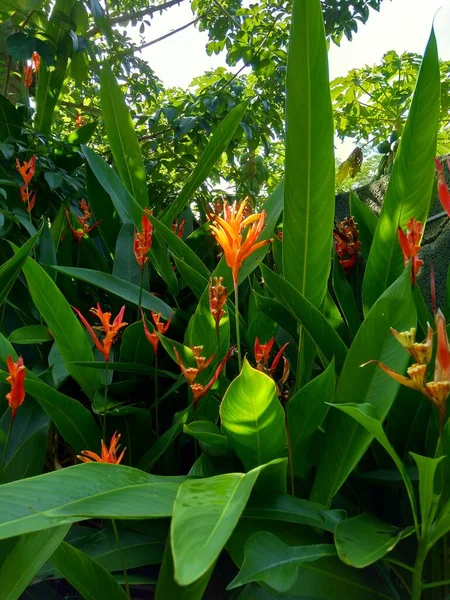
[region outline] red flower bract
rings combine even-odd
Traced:
[[[421,222],[416,220],[412,217],[406,225],[406,234],[400,226],[398,229],[398,236],[400,245],[403,255],[405,267],[410,260],[412,261],[411,272],[411,283],[414,285],[416,277],[419,272],[423,262],[418,256],[421,249],[421,240],[423,233],[423,226]]]
[[[5,395],[11,410],[12,420],[15,417],[17,410],[23,403],[25,396],[24,382],[26,373],[22,357],[19,357],[15,364],[11,354],[7,358],[7,366],[9,374],[6,380],[11,386],[11,391]]]
[[[121,454],[117,457],[117,453],[120,447],[118,443],[120,439],[121,435],[116,432],[112,435],[109,448],[106,447],[103,440],[101,440],[101,456],[91,451],[85,450],[81,452],[81,455],[77,455],[77,458],[84,462],[96,462],[116,464],[120,464],[124,455],[126,448],[122,450]]]
[[[129,323],[123,322],[123,317],[125,309],[125,306],[122,307],[112,324],[110,323],[111,317],[111,312],[103,312],[99,304],[97,304],[97,308],[91,308],[90,311],[100,319],[101,325],[94,328],[104,331],[105,337],[100,341],[89,323],[77,308],[73,307],[80,319],[87,329],[96,347],[103,355],[107,363],[109,359],[112,345],[117,337],[119,330],[127,325]]]
[[[136,260],[142,271],[145,264],[148,260],[148,256],[147,256],[152,244],[153,226],[146,213],[151,211],[145,211],[141,219],[142,229],[139,233],[136,229],[134,236],[134,244],[133,248]]]

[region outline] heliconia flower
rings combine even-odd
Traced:
[[[217,380],[235,346],[232,346],[229,350],[226,355],[217,368],[214,374],[207,384],[203,385],[199,383],[193,383],[201,369],[190,367],[186,368],[183,364],[180,356],[176,348],[173,347],[174,352],[183,375],[189,384],[193,395],[193,405],[195,410],[198,401],[204,396],[205,396]],[[208,362],[209,365],[212,359],[212,358]],[[206,366],[202,367],[206,369]]]
[[[98,338],[92,327],[78,309],[74,307],[73,308],[88,331],[96,347],[103,355],[105,359],[105,363],[109,361],[110,354],[112,345],[115,341],[121,328],[122,328],[129,324],[123,321],[125,306],[122,307],[112,324],[110,323],[111,319],[111,312],[103,312],[99,304],[97,304],[97,308],[91,308],[90,312],[97,316],[102,325],[94,327],[104,332],[105,335],[101,342]]]
[[[21,406],[25,398],[25,391],[24,387],[25,373],[26,375],[24,364],[22,357],[19,357],[15,364],[11,354],[7,358],[7,366],[9,374],[6,380],[11,386],[11,391],[5,395],[11,410],[11,418],[14,419],[18,408]]]
[[[213,317],[216,324],[216,331],[218,331],[221,319],[226,313],[223,308],[226,304],[227,298],[227,289],[222,285],[223,277],[215,277],[210,279],[209,288],[209,306],[210,312]]]
[[[40,56],[37,52],[33,52],[32,57],[32,67],[37,74],[40,68],[40,60],[41,60]]]
[[[27,186],[21,186],[19,187],[22,200],[27,205],[26,208],[26,212],[30,212],[33,208],[35,203],[36,196],[36,192],[35,191],[33,192],[29,191]]]
[[[344,269],[346,274],[348,274],[357,261],[361,242],[358,240],[359,232],[356,227],[356,224],[353,217],[347,217],[342,221],[337,223],[333,232],[333,236],[335,241],[335,250],[339,258],[339,262]]]
[[[438,411],[441,431],[445,423],[446,411],[446,403],[450,393],[450,350],[446,330],[446,319],[439,309],[435,316],[437,335],[437,348],[433,381],[427,382],[427,365],[432,355],[432,331],[429,324],[427,338],[421,345],[414,342],[416,330],[412,329],[408,332],[399,333],[391,329],[396,338],[403,346],[417,361],[407,369],[408,378],[394,371],[379,361],[375,360],[364,363],[361,367],[371,363],[377,364],[386,374],[406,387],[418,391],[431,401]]]
[[[416,277],[424,263],[418,256],[421,249],[421,241],[423,233],[423,226],[421,222],[416,220],[412,217],[406,224],[406,234],[401,227],[398,227],[398,236],[400,245],[403,255],[405,267],[410,260],[412,261],[411,272],[411,283],[414,285]]]
[[[186,219],[183,219],[179,225],[177,218],[172,225],[172,230],[181,240],[183,236],[184,227]]]
[[[153,226],[146,213],[152,214],[147,209],[142,216],[142,230],[139,232],[135,229],[134,240],[134,252],[136,260],[142,271],[143,270],[145,263],[149,260],[147,255],[152,245],[153,231]]]
[[[266,372],[274,373],[289,342],[285,343],[280,349],[276,355],[271,365],[269,367],[270,354],[276,338],[272,337],[266,344],[260,344],[258,336],[255,340],[254,349],[255,360],[256,360],[258,370]]]
[[[434,158],[435,163],[438,173],[438,196],[441,203],[443,209],[447,214],[450,218],[450,192],[444,177],[443,167],[440,161],[436,158]],[[450,170],[450,161],[448,161],[449,168]]]
[[[81,114],[78,111],[76,114],[75,123],[78,128],[82,127],[84,123],[84,121]]]
[[[26,89],[30,88],[32,84],[32,79],[33,69],[31,65],[29,66],[25,66],[24,69],[24,85]]]
[[[20,160],[16,159],[16,167],[22,178],[24,182],[25,186],[28,186],[32,179],[35,173],[36,160],[36,156],[34,156],[28,161],[24,161],[21,165]]]
[[[117,456],[120,446],[118,443],[120,439],[121,435],[116,432],[112,435],[109,448],[106,447],[103,440],[101,440],[101,456],[91,451],[85,450],[81,452],[81,455],[77,455],[77,458],[86,463],[95,462],[115,464],[120,464],[123,458],[126,448],[124,448],[119,456]]]
[[[202,354],[204,346],[202,345],[192,347],[195,363],[196,361],[197,368],[199,373],[208,367],[214,358],[215,354],[214,354],[208,359],[204,356]]]
[[[142,320],[144,328],[144,332],[147,339],[152,346],[155,356],[158,349],[159,342],[159,338],[157,333],[165,334],[170,325],[171,321],[171,316],[165,324],[160,321],[161,317],[161,313],[157,313],[151,309],[151,313],[156,333],[149,331],[147,325],[143,311],[141,310]]]
[[[81,199],[79,203],[80,208],[83,213],[83,216],[76,216],[76,218],[80,224],[81,228],[75,229],[72,225],[70,214],[68,210],[65,211],[66,217],[73,236],[77,241],[80,244],[83,238],[83,237],[101,224],[102,220],[98,221],[91,225],[88,225],[88,220],[92,217],[92,213],[89,206],[85,200]]]
[[[257,241],[263,229],[266,215],[265,210],[260,214],[251,214],[249,217],[244,215],[247,204],[247,198],[238,205],[235,201],[231,208],[226,201],[223,201],[223,216],[216,214],[210,214],[209,218],[211,222],[210,227],[213,234],[216,240],[223,250],[226,261],[232,272],[234,285],[237,285],[239,271],[245,259],[260,248],[270,243],[271,239]],[[246,234],[243,233],[247,230]]]

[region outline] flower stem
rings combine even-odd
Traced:
[[[158,357],[156,352],[155,355],[155,376],[154,383],[155,381],[154,394],[155,417],[155,425],[156,439],[160,438],[159,437],[159,422],[158,399]]]
[[[107,410],[108,388],[109,365],[109,361],[106,361],[105,366],[105,379],[104,402],[103,412],[102,433],[103,439],[105,442],[106,438],[106,414]]]
[[[238,283],[237,278],[234,282],[235,304],[235,308],[236,330],[236,339],[238,355],[238,360],[239,372],[241,371],[242,367],[241,342],[240,344],[240,333],[239,310],[239,304],[238,287]]]
[[[11,412],[11,417],[9,425],[5,442],[4,450],[1,464],[0,469],[0,484],[2,483],[3,473],[6,460],[10,437],[14,418],[13,414]]]
[[[119,535],[115,519],[111,520],[113,528],[118,549],[122,568],[124,576],[124,581],[128,600],[131,600],[130,590],[128,582],[127,572],[126,570],[124,558],[121,546],[120,541]]]
[[[423,570],[427,552],[426,544],[424,542],[423,538],[419,539],[417,552],[416,559],[414,566],[414,571],[412,581],[411,600],[420,600],[422,596],[423,584]]]
[[[139,321],[140,317],[141,305],[142,298],[143,282],[144,270],[145,266],[142,266],[140,275],[139,294],[138,299],[137,318]]]

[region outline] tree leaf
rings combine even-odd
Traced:
[[[180,486],[175,502],[171,530],[171,539],[175,572],[175,579],[178,584],[184,586],[190,585],[204,575],[216,560],[231,534],[241,515],[260,472],[273,463],[255,468],[246,474],[230,473],[205,479],[187,480]],[[273,461],[277,463],[286,461]]]
[[[247,109],[247,102],[238,105],[230,111],[217,128],[210,139],[207,146],[198,161],[193,171],[183,187],[177,198],[173,201],[163,214],[161,220],[165,225],[170,226],[175,218],[183,211],[191,197],[200,185],[206,180],[215,164],[226,149],[229,143],[233,137],[242,118]]]
[[[274,459],[286,456],[286,434],[284,412],[277,396],[275,383],[270,377],[251,367],[245,358],[241,373],[229,386],[223,399],[220,409],[222,429],[247,470],[269,462]]]
[[[289,45],[286,88],[286,145],[283,235],[283,273],[287,281],[310,302],[318,308],[326,292],[329,273],[335,198],[334,186],[335,176],[334,149],[334,131],[327,59],[327,46],[320,0],[294,0]]]
[[[71,525],[62,525],[62,526],[50,528],[44,531],[40,531],[19,536],[10,540],[0,542],[0,555],[3,559],[0,564],[0,581],[2,582],[1,595],[2,600],[15,600],[19,598],[40,568],[45,563],[65,537]]]
[[[299,546],[291,546],[286,544],[276,536],[269,532],[261,531],[253,535],[247,542],[245,548],[245,558],[239,573],[227,587],[227,589],[233,589],[252,582],[264,583],[279,592],[288,592],[295,582],[298,576],[298,566],[305,563],[314,561],[320,558],[336,555],[336,548],[330,544],[323,544]]]
[[[68,582],[87,600],[126,600],[127,596],[125,592],[115,580],[109,572],[96,561],[66,542],[62,542],[52,555],[51,561],[54,565],[63,575]]]
[[[401,276],[376,302],[361,326],[350,348],[341,373],[334,400],[338,404],[353,402],[373,405],[375,417],[381,422],[386,416],[397,394],[399,384],[383,373],[376,365],[372,364],[360,369],[360,365],[370,360],[379,360],[398,372],[403,372],[408,362],[408,355],[390,332],[390,326],[401,332],[416,325],[416,313],[411,287],[409,269],[405,269]],[[356,422],[352,422],[340,411],[331,410],[328,414],[323,427],[326,432],[317,455],[317,471],[311,496],[313,500],[328,506],[332,498],[355,467],[372,441],[373,435],[361,428]]]
[[[148,207],[148,195],[146,181],[146,174],[141,151],[129,110],[126,105],[124,96],[114,76],[110,65],[105,61],[100,73],[100,98],[104,123],[109,143],[117,170],[123,182],[134,198],[142,208]]]
[[[33,325],[16,329],[10,334],[9,339],[10,342],[16,344],[34,344],[47,342],[53,340],[48,330],[48,328],[42,325]]]
[[[434,171],[433,159],[435,155],[440,106],[440,75],[436,41],[433,28],[423,58],[407,120],[393,167],[367,264],[363,284],[363,300],[365,313],[369,310],[379,296],[388,288],[404,269],[402,253],[398,241],[397,230],[399,226],[403,228],[411,217],[424,223],[427,217],[431,201]]]

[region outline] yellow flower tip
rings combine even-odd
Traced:
[[[375,360],[370,360],[366,362],[359,365],[360,367],[361,368],[362,368],[368,365],[373,363],[377,364],[379,362]]]
[[[392,326],[390,329],[391,332],[397,340],[404,348],[408,349],[412,348],[412,347],[415,342],[416,328],[412,328],[408,331],[400,332],[396,331]]]

